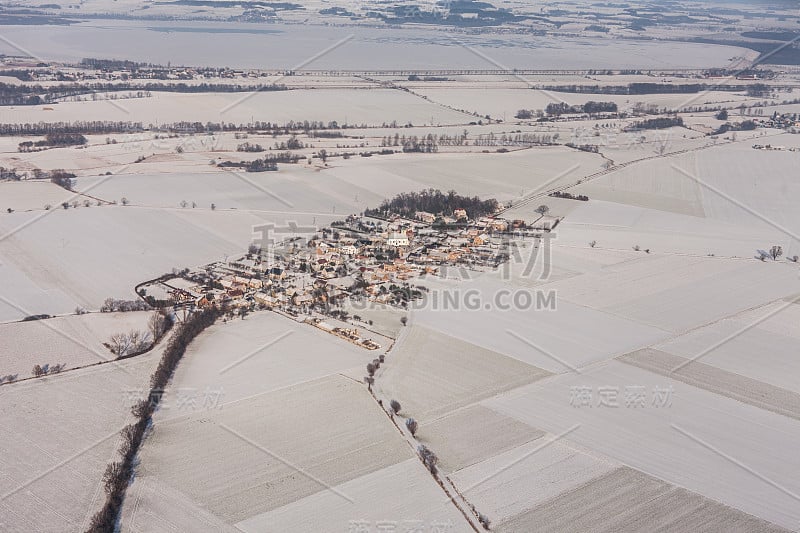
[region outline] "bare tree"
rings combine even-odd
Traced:
[[[400,320],[402,325],[405,326],[407,325],[408,318],[406,316],[402,316]]]
[[[166,319],[162,313],[158,312],[154,312],[150,317],[148,321],[148,328],[154,342],[161,338],[166,329]]]
[[[783,255],[783,251],[781,246],[780,246],[775,245],[770,248],[770,256],[771,256],[773,260],[777,260],[777,258]]]
[[[418,424],[414,418],[408,418],[405,423],[407,428],[413,437],[414,436],[415,436],[418,429]]]
[[[45,375],[47,372],[44,368],[37,364],[33,367],[32,372],[33,376],[35,377],[39,377]]]
[[[126,355],[131,351],[132,345],[130,337],[127,333],[115,333],[110,337],[109,346],[112,353],[119,357]]]
[[[548,213],[550,209],[547,205],[542,204],[534,210],[539,214],[544,215]]]
[[[377,369],[374,363],[368,363],[366,368],[368,373],[370,377],[373,377]]]
[[[439,460],[435,453],[426,446],[422,444],[418,446],[418,452],[424,464],[429,470],[432,474],[436,474],[438,471],[437,467]]]
[[[393,399],[390,402],[390,407],[395,414],[398,414],[401,409],[401,405],[397,400]]]

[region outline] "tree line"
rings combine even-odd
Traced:
[[[102,508],[93,517],[88,531],[92,533],[114,533],[122,506],[126,490],[134,471],[135,458],[144,439],[146,430],[152,419],[152,416],[159,404],[169,380],[192,340],[214,323],[221,314],[220,310],[214,307],[190,315],[171,337],[158,366],[150,380],[150,391],[147,398],[134,405],[131,411],[136,420],[133,424],[126,426],[122,431],[123,442],[119,451],[122,460],[112,462],[108,465],[103,477],[106,500]]]
[[[197,84],[146,82],[93,82],[91,83],[70,83],[48,86],[37,84],[20,85],[14,84],[0,83],[0,105],[7,106],[15,106],[38,105],[56,102],[63,98],[94,93],[110,93],[126,91],[192,93],[220,93],[282,91],[288,90],[287,86],[280,84],[270,84],[250,85],[202,82]]]
[[[394,214],[413,219],[417,211],[421,211],[449,216],[457,209],[464,209],[470,218],[476,218],[494,213],[498,207],[498,203],[496,199],[481,200],[478,196],[471,197],[461,196],[452,190],[444,193],[440,190],[431,188],[420,192],[402,193],[392,199],[384,201],[378,208],[365,210],[364,215],[369,216],[383,216]]]

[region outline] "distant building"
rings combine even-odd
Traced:
[[[436,216],[432,213],[421,211],[416,211],[416,218],[427,224],[432,224],[436,220]]]
[[[390,246],[400,247],[404,247],[409,245],[409,239],[407,235],[402,233],[393,233],[388,236],[386,240],[386,244]]]

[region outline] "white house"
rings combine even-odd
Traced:
[[[392,233],[394,234],[389,234],[386,240],[386,244],[390,246],[404,247],[409,245],[409,240],[407,235],[402,233]]]

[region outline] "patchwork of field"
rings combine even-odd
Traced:
[[[569,287],[592,275],[586,274],[542,286],[535,289],[510,287],[500,281],[486,277],[461,283],[458,287],[433,290],[426,295],[425,303],[415,306],[413,311],[414,323],[481,348],[502,354],[553,373],[566,372],[649,345],[666,337],[667,333],[658,327],[602,310],[593,309],[591,305],[561,294]],[[595,290],[617,291],[610,282],[597,281]],[[445,305],[445,291],[452,291],[456,298],[456,304]],[[555,310],[547,302],[547,298],[554,298]],[[548,292],[551,287],[557,290],[553,293]]]
[[[440,466],[448,473],[463,469],[483,461],[496,454],[500,454],[510,449],[538,439],[545,433],[511,418],[502,415],[477,404],[468,407],[456,410],[429,422],[422,422],[418,431],[418,439],[437,452],[440,457]]]
[[[389,397],[398,399],[403,406],[403,413],[425,422],[461,407],[506,390],[547,377],[549,372],[495,352],[472,345],[459,338],[449,336],[414,324],[387,358],[388,363],[379,378],[375,388]]]
[[[736,532],[781,532],[786,530],[678,487],[673,486],[629,468],[622,467],[552,499],[501,524],[496,530],[511,532],[519,531],[574,532],[586,531],[603,532],[654,530],[666,532],[703,531]]]
[[[711,366],[697,360],[673,355],[659,350],[645,349],[617,358],[622,362],[642,368],[651,372],[685,382],[689,384],[757,407],[800,420],[800,393],[787,390],[747,377]]]
[[[658,234],[675,229],[686,242],[684,250],[694,252],[697,248],[693,243],[700,236],[708,237],[705,253],[720,253],[716,239],[732,240],[731,236],[742,236],[743,243],[737,255],[743,255],[741,248],[750,256],[753,239],[759,236],[763,239],[760,249],[776,243],[782,245],[787,257],[800,252],[797,235],[800,231],[800,220],[792,209],[791,200],[798,195],[797,185],[792,177],[799,158],[796,152],[752,150],[753,143],[780,145],[793,143],[793,135],[783,134],[760,139],[762,132],[741,135],[752,138],[707,149],[639,163],[610,173],[575,187],[573,192],[585,194],[592,198],[689,215],[705,217],[723,224],[709,224],[695,219],[670,217],[655,218],[650,212],[640,225],[646,236],[649,232],[652,244],[637,243],[654,248],[662,244]],[[646,214],[639,210],[619,209],[617,216],[636,217],[633,227],[640,230],[639,217]],[[591,221],[598,226],[615,224],[608,220],[608,214],[601,211]],[[665,235],[667,247],[680,251],[681,244]]]
[[[744,312],[695,330],[655,346],[659,350],[688,359],[695,359],[705,365],[748,377],[785,390],[800,393],[800,384],[796,378],[800,373],[800,359],[796,347],[800,333],[798,326],[800,322],[800,305],[793,303],[796,296],[750,311]]]
[[[204,509],[230,524],[234,524],[403,461],[414,456],[410,448],[362,385],[342,376],[329,376],[224,405],[220,408],[193,413],[183,417],[170,419],[157,415],[154,421],[155,429],[141,451],[141,465],[133,486],[135,492],[137,483],[157,484],[157,491],[171,493],[173,501],[184,500],[186,505]],[[141,501],[135,507],[127,509],[131,517],[146,509]],[[352,499],[342,492],[336,492],[342,506]],[[286,416],[289,412],[304,416]]]
[[[698,388],[675,378],[658,374],[616,361],[609,361],[575,373],[564,374],[517,389],[483,402],[484,406],[556,435],[569,432],[566,438],[632,468],[782,527],[795,529],[800,517],[800,507],[797,496],[800,486],[794,476],[797,460],[793,444],[800,436],[800,421]]]
[[[559,440],[553,435],[545,436],[507,451],[501,451],[481,462],[460,470],[450,476],[461,492],[483,512],[492,519],[494,529],[555,497],[582,485],[611,471],[618,466],[615,462],[606,459],[566,440]],[[519,530],[538,530],[538,525],[530,525]]]
[[[120,430],[133,420],[129,410],[132,404],[146,397],[149,386],[149,377],[160,357],[160,350],[136,358],[25,382],[0,386],[0,403],[3,415],[3,430],[0,434],[0,472],[0,529],[7,531],[57,531],[84,532],[105,498],[102,480],[107,464],[117,458]]]
[[[19,378],[29,377],[33,365],[65,365],[62,369],[70,369],[111,360],[116,357],[103,345],[114,333],[126,333],[133,330],[147,331],[147,322],[150,314],[146,312],[131,312],[129,313],[97,313],[53,318],[46,320],[0,324],[0,375],[17,374]]]

